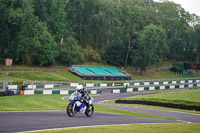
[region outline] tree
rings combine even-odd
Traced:
[[[8,11],[8,18],[7,20],[10,25],[16,29],[11,29],[11,33],[13,30],[15,34],[11,34],[13,43],[11,44],[15,51],[14,52],[14,61],[19,63],[28,64],[32,64],[32,56],[34,52],[33,49],[37,41],[37,38],[35,34],[36,33],[34,27],[39,23],[37,18],[34,16],[33,11],[34,11],[33,6],[33,1],[31,0],[28,1],[24,0],[19,1],[15,0],[14,0],[7,4],[9,10]]]
[[[189,48],[188,52],[186,52],[188,55],[191,61],[192,60],[194,62],[198,63],[199,65],[200,60],[199,62],[200,58],[200,38],[199,40],[200,32],[200,17],[194,14],[192,14],[191,17],[191,21],[189,22],[190,24],[191,25],[189,34],[187,39],[190,40],[190,43],[188,43],[187,47],[189,47]],[[194,58],[195,57],[197,58]]]
[[[120,66],[124,64],[125,54],[125,48],[123,44],[121,43],[119,42],[121,41],[118,41],[111,43],[108,47],[105,53],[104,54],[104,60],[109,64],[117,66]]]
[[[145,3],[141,2],[136,3],[136,1],[128,0],[127,0],[122,3],[122,11],[120,18],[122,26],[123,38],[123,43],[125,44],[126,50],[126,54],[124,66],[126,68],[127,65],[130,52],[136,43],[136,42],[138,35],[139,30],[141,30],[145,23],[144,24],[145,13],[144,4]]]
[[[132,52],[132,61],[133,65],[139,68],[140,68],[140,74],[142,74],[146,69],[146,67],[152,64],[154,64],[158,67],[163,59],[163,57],[166,53],[167,52],[166,37],[166,33],[164,29],[155,25],[151,24],[151,25],[146,26],[140,35],[138,45],[136,50],[135,48]]]
[[[14,43],[12,39],[15,34],[16,34],[17,30],[16,31],[16,26],[12,26],[12,25],[8,23],[9,10],[8,5],[9,5],[9,1],[0,0],[0,52],[1,54],[0,59],[0,63],[3,63],[4,62],[4,58],[13,58],[14,56],[14,46],[11,44],[15,44]]]
[[[62,45],[60,54],[59,58],[61,59],[59,59],[62,63],[66,63],[71,65],[74,64],[80,64],[81,60],[82,62],[83,54],[83,50],[81,48],[78,44],[78,42],[72,37],[68,37],[70,38],[65,38],[67,39],[63,41],[63,45]]]
[[[48,30],[54,38],[57,44],[59,44],[62,38],[64,38],[68,37],[72,35],[72,30],[69,25],[68,21],[66,20],[67,14],[67,13],[65,10],[67,4],[67,0],[41,0],[35,0],[35,9],[36,9],[34,13],[41,21],[46,22],[48,29]]]
[[[47,30],[46,24],[38,20],[38,19],[39,18],[34,15],[34,1],[32,0],[23,0],[19,1],[17,0],[13,0],[11,1],[7,1],[3,3],[1,2],[6,8],[7,6],[6,12],[6,16],[4,16],[4,22],[7,23],[5,26],[8,25],[7,30],[7,35],[5,43],[4,46],[6,47],[3,49],[5,54],[10,55],[11,52],[12,54],[12,59],[13,57],[15,63],[30,64],[32,64],[36,62],[42,65],[45,64],[52,64],[54,61],[56,54],[55,55],[56,52],[55,43],[51,35]],[[51,54],[50,53],[54,55],[50,56],[49,55]],[[11,39],[10,40],[6,40],[7,39]]]
[[[75,32],[75,38],[78,40],[80,44],[82,44],[83,26],[84,28],[83,24],[84,16],[84,4],[85,0],[69,0],[66,6],[66,12],[68,13],[67,15],[67,19],[70,20],[70,23],[74,32]]]
[[[199,60],[198,51],[198,26],[200,22],[198,16],[194,14],[190,14],[183,9],[180,5],[168,1],[158,2],[151,0],[69,0],[0,0],[0,50],[1,54],[0,58],[0,62],[3,62],[4,58],[13,58],[14,63],[31,64],[41,64],[39,65],[52,64],[56,60],[56,61],[69,64],[79,63],[82,59],[96,61],[101,61],[100,57],[104,56],[105,61],[111,64],[122,65],[125,67],[129,64],[139,65],[137,60],[142,60],[144,65],[143,71],[149,65],[154,65],[159,66],[162,58],[167,51],[159,49],[161,48],[165,49],[165,45],[158,47],[152,55],[154,55],[154,61],[144,61],[142,52],[139,50],[144,42],[143,30],[145,26],[152,24],[156,25],[165,29],[167,37],[167,43],[169,50],[167,57],[173,60],[190,61]],[[74,53],[69,50],[75,50]],[[119,46],[121,49],[117,49]]]
[[[195,28],[195,41],[196,47],[194,51],[196,52],[196,62],[199,63],[200,61],[200,37],[199,39],[200,33],[200,25],[196,25]]]
[[[169,53],[168,57],[175,61],[176,60],[184,60],[184,56],[185,42],[184,38],[186,36],[184,31],[189,25],[188,23],[190,19],[190,17],[189,13],[184,10],[180,5],[173,2],[165,1],[163,2],[158,4],[158,8],[157,9],[161,22],[162,27],[166,30],[167,36],[167,42],[169,49]]]
[[[36,55],[35,57],[38,62],[41,66],[44,65],[52,65],[55,61],[56,56],[57,58],[58,52],[57,45],[50,33],[47,30],[47,28],[45,24],[41,23],[42,24],[37,25],[36,29],[39,29],[37,30],[41,32],[38,32],[37,36],[38,42],[36,46]]]

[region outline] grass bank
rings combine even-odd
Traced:
[[[153,79],[160,79],[175,78],[185,78],[196,77],[200,77],[200,71],[193,71],[192,69],[191,74],[187,75],[179,74],[175,74],[177,73],[172,72],[168,69],[163,69],[158,72],[156,71],[148,71],[144,73],[141,75],[140,75],[137,73],[132,73],[132,80],[138,80]]]
[[[20,81],[25,81],[23,80],[30,81],[36,81],[34,80],[41,81],[78,81],[82,82],[84,80],[79,77],[75,75],[68,71],[64,71],[62,72],[25,72],[21,73],[23,72],[17,73],[9,73],[8,75],[9,77],[13,77],[15,81],[15,79],[16,79]]]
[[[89,127],[81,128],[65,129],[57,130],[41,131],[41,133],[64,133],[68,132],[79,133],[92,133],[90,132],[99,133],[137,133],[148,133],[146,132],[155,133],[173,133],[171,132],[178,133],[199,133],[200,129],[200,123],[189,123],[191,124],[185,123],[166,123],[164,124],[141,124],[123,125],[107,126]],[[40,133],[39,131],[38,133]]]
[[[0,80],[12,80],[13,82],[32,81],[58,81],[85,82],[89,82],[87,81],[82,79],[68,71],[68,66],[59,65],[55,65],[50,67],[27,66],[20,65],[18,66],[6,67],[2,65],[1,64],[0,69],[3,72],[0,72]],[[141,75],[140,76],[136,69],[135,68],[131,66],[126,67],[126,71],[132,75],[132,80],[136,80],[153,79],[180,78],[199,77],[200,77],[200,71],[191,71],[191,74],[189,75],[183,75],[174,73],[170,71],[168,70],[170,69],[163,69],[158,72],[154,70],[152,71],[147,71]],[[83,65],[100,66],[109,66],[105,64],[95,63],[88,63]],[[98,82],[96,81],[89,81],[92,82]],[[61,70],[63,71],[58,71]],[[63,70],[64,68],[64,72]]]

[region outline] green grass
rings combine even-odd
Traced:
[[[49,67],[30,66],[22,65],[15,65],[11,67],[6,67],[2,65],[0,66],[1,68],[1,70],[8,71],[22,71],[20,72],[10,72],[8,75],[2,72],[1,74],[0,72],[0,80],[12,80],[13,82],[32,81],[58,81],[62,81],[81,82],[88,82],[88,80],[84,80],[75,75],[68,71],[58,72],[25,72],[26,70],[33,71],[40,71],[43,69],[61,69],[69,67],[64,65],[58,64],[57,64]],[[186,75],[176,74],[172,72],[171,72],[167,69],[163,69],[159,71],[161,72],[151,71],[147,71],[141,75],[138,74],[137,70],[135,70],[135,68],[131,66],[126,67],[126,71],[130,73],[132,76],[132,80],[136,80],[155,79],[174,78],[183,78],[196,77],[200,77],[200,71],[196,72],[197,71],[191,71],[193,72],[189,75]],[[103,63],[89,62],[82,65],[101,66],[110,66],[108,65]],[[164,65],[162,66],[170,66],[171,63],[169,62],[164,62]],[[126,82],[124,81],[114,81],[117,82]],[[92,82],[99,82],[97,81],[89,81]],[[117,67],[120,69],[121,69],[121,67]],[[105,81],[100,81],[103,82]]]
[[[39,66],[35,66],[21,65],[14,65],[10,67],[7,67],[3,65],[0,65],[1,69],[5,71],[24,71],[22,70],[27,71],[25,70],[32,71],[39,71],[44,68],[47,69],[52,69],[50,68],[57,69],[63,69],[68,67],[68,66],[60,64],[55,64],[51,66],[45,66],[43,67]]]
[[[166,123],[162,124],[140,124],[122,125],[105,126],[89,127],[80,128],[66,129],[55,130],[41,131],[37,133],[64,133],[68,132],[79,133],[148,133],[146,132],[153,133],[199,133],[200,129],[200,123],[189,123],[191,124],[185,123]]]
[[[200,77],[200,71],[196,72],[197,71],[191,71],[191,74],[189,75],[176,74],[172,72],[168,69],[165,69],[161,70],[159,72],[155,71],[148,71],[144,73],[141,75],[134,73],[132,75],[132,80],[138,80],[153,79],[159,79],[174,78],[183,78],[196,77]]]
[[[128,106],[141,107],[146,108],[157,109],[161,110],[176,111],[188,113],[200,114],[200,111],[189,110],[177,109],[164,107],[154,106],[147,105],[135,104],[125,104],[115,103],[115,101],[114,100],[103,102],[106,104],[110,104],[123,105]]]
[[[53,65],[49,68],[60,69],[64,69],[68,67],[70,67],[62,64],[55,64]]]
[[[61,98],[65,96],[59,95],[29,95],[17,95],[15,96],[10,96],[0,97],[0,111],[22,111],[39,110],[61,110],[65,109],[67,104],[66,101],[62,100]]]
[[[21,65],[14,65],[10,67],[7,67],[3,65],[0,65],[1,69],[5,71],[16,71],[29,70],[39,71],[40,69],[41,68],[37,66],[33,66]]]
[[[42,81],[82,81],[84,80],[77,76],[76,76],[70,72],[69,71],[66,71],[62,72],[34,72],[18,73],[9,73],[9,77],[17,78],[20,79],[24,80],[28,80],[35,81],[33,80]]]
[[[61,100],[63,99],[61,98],[65,96],[57,95],[20,95],[16,96],[10,96],[0,97],[0,111],[30,111],[53,110],[65,110],[69,102],[65,100]],[[171,119],[154,116],[143,114],[132,112],[116,109],[114,109],[97,105],[94,105],[95,111],[96,112],[100,112],[117,114],[134,116],[145,117],[161,119],[169,120],[173,120],[175,119]]]
[[[151,101],[164,102],[168,102],[176,104],[180,104],[193,105],[191,104],[198,105],[199,107],[200,99],[200,88],[195,88],[197,89],[181,90],[181,91],[177,89],[178,90],[174,92],[170,92],[162,91],[164,92],[159,94],[145,95],[140,95],[132,97],[126,98],[123,99],[128,100],[140,100]],[[152,106],[148,105],[134,104],[122,104],[116,103],[119,105],[133,106],[140,107],[156,109],[165,110],[174,111],[178,111],[182,112],[191,113],[200,114],[200,111],[190,110],[176,109],[164,107]],[[114,100],[110,101],[103,102],[106,104],[116,104]]]
[[[5,78],[1,78],[0,76],[0,80],[4,79],[3,80],[9,79],[9,80],[13,79],[14,82],[31,81],[57,81],[74,82],[104,82],[109,83],[109,82],[113,83],[113,81],[107,81],[91,80],[84,80],[81,78],[75,75],[68,71],[63,71],[65,72],[32,72],[16,73],[12,72],[14,73],[9,73],[9,75]],[[125,81],[114,81],[115,83],[120,82],[127,82]]]
[[[82,65],[91,66],[109,66],[113,67],[113,66],[108,64],[96,62],[86,62]]]
[[[140,95],[132,97],[126,98],[123,99],[125,100],[138,100],[149,101],[153,101],[167,103],[181,104],[188,105],[194,105],[199,106],[200,104],[200,88],[196,89],[194,89],[179,91],[178,90],[175,92],[167,92],[158,94],[148,95]]]
[[[65,71],[61,72],[10,72],[7,77],[1,73],[0,74],[0,80],[11,80],[15,82],[30,81],[36,81],[34,80],[41,81],[63,81],[80,82],[88,82],[88,80],[84,80],[68,71]],[[132,80],[137,80],[154,79],[172,78],[183,78],[196,77],[200,77],[200,73],[196,74],[186,75],[176,75],[176,74],[171,72],[168,70],[161,70],[160,72],[152,71],[147,72],[142,75],[132,74]],[[95,81],[90,80],[90,82],[100,82],[98,81],[93,80]],[[127,82],[125,81],[114,81],[117,82]],[[108,82],[114,82],[112,81],[105,81]],[[104,81],[99,81],[102,82],[106,82]]]

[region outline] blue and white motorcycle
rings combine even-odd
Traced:
[[[86,116],[90,117],[93,115],[94,109],[94,105],[93,107],[92,102],[95,100],[92,97],[87,94],[85,98],[86,100],[81,99],[81,97],[74,92],[69,98],[70,102],[67,107],[66,111],[68,115],[68,116],[72,117],[77,113],[85,113]]]

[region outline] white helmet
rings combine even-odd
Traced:
[[[78,85],[76,89],[76,90],[80,92],[81,91],[83,90],[83,85]]]

